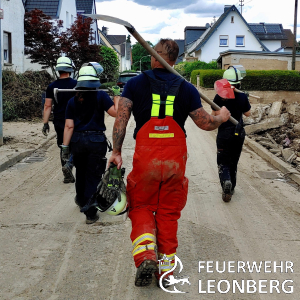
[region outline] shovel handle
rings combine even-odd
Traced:
[[[182,78],[184,78],[172,67],[154,50],[141,36],[134,28],[130,28],[125,26],[127,29],[136,39],[149,53],[149,54],[157,59],[161,64],[163,66],[170,72]],[[220,107],[199,91],[200,97],[210,105],[216,110],[220,110]],[[234,125],[238,125],[238,121],[232,117],[228,118]]]
[[[258,96],[254,96],[256,95],[249,94],[249,96],[255,98],[260,99],[260,97]],[[234,88],[235,91],[239,93],[244,93],[244,92],[236,88]]]

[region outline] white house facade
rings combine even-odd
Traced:
[[[24,66],[23,62],[24,52],[24,13],[25,11],[23,3],[21,0],[11,0],[9,1],[1,1],[1,7],[4,12],[4,19],[1,20],[1,41],[2,61],[3,69],[10,69],[17,72],[24,72]]]
[[[193,57],[197,60],[208,62],[215,60],[219,57],[220,53],[229,49],[234,50],[269,51],[268,47],[260,41],[239,12],[237,8],[234,6],[225,6],[224,12],[216,22],[212,26],[207,28],[205,32],[195,41],[186,46],[184,61]]]

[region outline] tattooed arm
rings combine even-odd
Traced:
[[[119,101],[117,114],[114,125],[113,130],[113,149],[112,154],[108,162],[108,165],[112,162],[117,165],[118,169],[120,169],[122,165],[122,161],[121,152],[123,142],[125,137],[126,131],[126,127],[131,114],[133,103],[131,100],[127,99],[128,98],[121,97]]]
[[[206,112],[202,107],[198,109],[193,111],[189,114],[192,119],[196,125],[200,128],[204,130],[209,131],[213,130],[219,127],[222,123],[227,121],[230,117],[230,113],[227,109],[227,108],[223,106],[218,112],[216,115],[211,115]]]

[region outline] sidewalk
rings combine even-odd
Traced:
[[[50,132],[47,138],[42,134],[42,121],[38,122],[3,122],[3,128],[4,144],[0,148],[0,172],[20,161],[38,149],[51,140],[56,137],[56,134],[52,122],[49,122]]]

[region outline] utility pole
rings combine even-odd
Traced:
[[[0,20],[0,146],[4,145],[3,144],[3,113],[2,96],[2,35],[1,20],[3,17],[2,13],[4,12],[2,11],[1,10],[1,0],[0,1],[0,15],[1,13]]]
[[[295,70],[295,64],[296,52],[297,36],[297,12],[298,4],[298,0],[295,0],[295,4],[294,19],[294,41],[293,46],[292,63],[292,70]]]
[[[241,16],[242,14],[242,7],[244,6],[243,2],[244,4],[244,0],[239,0],[240,4],[239,5],[241,8]]]

